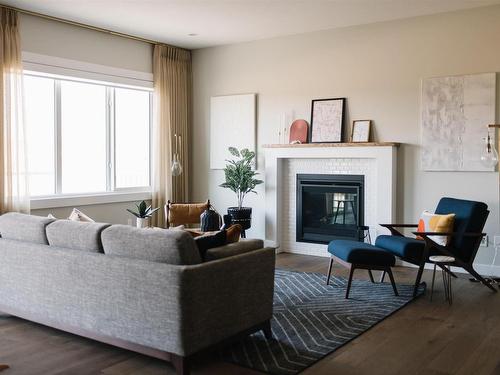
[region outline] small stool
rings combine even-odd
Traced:
[[[455,257],[445,256],[441,256],[432,256],[428,258],[430,262],[434,263],[434,267],[431,288],[431,296],[430,298],[432,302],[434,284],[435,280],[436,266],[438,265],[443,268],[442,273],[443,282],[445,294],[445,298],[451,306],[452,302],[452,295],[451,276],[451,272],[450,267],[455,261]],[[450,272],[446,272],[445,270],[446,269]]]
[[[335,259],[340,264],[350,269],[350,273],[346,292],[345,299],[349,298],[349,294],[353,275],[355,269],[364,269],[368,270],[371,282],[375,282],[371,270],[379,270],[389,275],[390,279],[395,295],[398,296],[396,285],[392,273],[391,267],[395,265],[395,257],[391,253],[367,243],[349,240],[332,240],[328,246],[328,251],[331,255],[326,284],[329,285],[333,263]]]

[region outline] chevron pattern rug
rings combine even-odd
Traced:
[[[267,340],[260,331],[224,349],[221,353],[223,359],[227,361],[273,375],[284,375],[297,374],[358,336],[413,300],[413,285],[398,285],[399,298],[395,296],[389,283],[383,284],[360,280],[353,280],[349,300],[344,298],[347,279],[332,276],[329,286],[325,286],[326,276],[322,274],[277,270],[275,280],[274,315],[272,321],[273,339]],[[421,284],[419,296],[425,291],[425,284]]]

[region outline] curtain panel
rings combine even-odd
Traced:
[[[0,174],[1,179],[0,186],[0,213],[12,211],[29,213],[28,173],[26,149],[25,126],[23,118],[23,76],[19,30],[18,12],[4,8],[0,8],[0,69],[2,76],[0,80]]]
[[[165,45],[155,45],[153,63],[154,87],[154,113],[153,156],[152,197],[152,207],[162,207],[153,218],[153,225],[159,227],[165,227],[164,206],[168,200],[175,202],[188,202],[189,156],[188,144],[191,122],[191,84],[192,76],[190,51]],[[179,158],[183,171],[179,176],[172,176],[172,155],[175,149],[176,135],[180,141]]]

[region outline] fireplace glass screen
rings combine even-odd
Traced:
[[[364,207],[364,176],[356,175],[321,175],[299,174],[297,178],[297,207],[296,211],[297,225],[297,241],[304,242],[327,243],[334,239],[341,239],[360,240],[360,229],[363,225]]]

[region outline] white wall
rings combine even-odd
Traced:
[[[193,58],[194,80],[194,126],[192,140],[193,164],[192,197],[197,200],[211,199],[220,212],[236,202],[231,193],[218,187],[224,177],[222,171],[209,170],[209,101],[211,96],[241,93],[258,93],[258,121],[259,171],[263,171],[263,153],[260,145],[277,142],[277,128],[284,113],[294,112],[295,118],[310,119],[310,105],[313,98],[347,97],[348,123],[353,119],[374,119],[375,140],[400,142],[404,144],[399,150],[397,211],[398,221],[415,222],[423,209],[433,210],[440,198],[444,195],[483,201],[490,205],[491,213],[486,229],[489,235],[500,234],[499,221],[499,179],[497,173],[424,172],[420,170],[420,94],[422,78],[427,77],[500,71],[500,6],[492,7],[291,36],[240,44],[195,50]],[[254,208],[254,223],[249,236],[264,237],[264,199],[261,188],[260,195],[251,197],[245,202]],[[479,249],[477,263],[491,264],[494,252],[491,247]]]
[[[61,23],[27,15],[21,14],[21,39],[23,51],[73,60],[148,73],[152,73],[152,46],[149,44]],[[126,208],[134,208],[133,202],[122,202],[97,205],[77,206],[84,212],[97,221],[103,222],[127,224],[132,216],[126,212]],[[58,208],[32,210],[32,214],[44,216],[50,213],[59,218],[67,218],[73,207]]]

